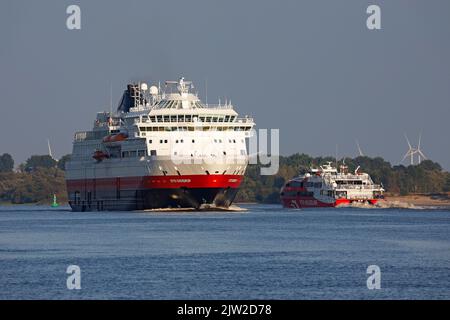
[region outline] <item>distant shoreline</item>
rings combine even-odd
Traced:
[[[413,194],[401,196],[395,195],[391,196],[387,195],[385,200],[392,202],[396,202],[394,201],[411,204],[415,206],[424,207],[445,207],[450,208],[450,196],[447,192],[447,194]]]

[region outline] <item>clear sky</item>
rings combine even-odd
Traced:
[[[0,153],[10,152],[18,164],[32,154],[46,154],[49,137],[56,157],[71,152],[73,133],[79,130],[91,129],[96,111],[109,110],[110,82],[113,87],[113,98],[115,107],[127,82],[133,80],[153,81],[175,79],[182,75],[194,81],[201,97],[205,97],[204,82],[208,81],[208,103],[229,98],[242,115],[253,115],[259,128],[280,128],[281,154],[302,152],[314,155],[333,155],[338,144],[339,155],[357,156],[355,138],[359,140],[363,152],[370,156],[381,156],[397,165],[407,148],[404,132],[416,145],[419,133],[423,130],[422,149],[428,157],[450,170],[450,1],[421,1],[301,0],[281,1],[205,0],[123,1],[1,0],[0,5],[0,89],[1,127]],[[381,6],[381,30],[371,31],[366,28],[366,9],[371,3]],[[81,30],[66,29],[66,7],[74,3],[81,7]]]

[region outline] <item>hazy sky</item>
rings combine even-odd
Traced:
[[[153,81],[175,79],[182,75],[194,81],[201,97],[205,96],[204,81],[208,80],[208,102],[231,98],[239,113],[253,115],[259,128],[280,128],[281,154],[300,152],[316,155],[335,154],[335,144],[339,144],[339,155],[356,156],[355,138],[359,140],[363,151],[370,156],[380,155],[397,165],[407,148],[403,133],[407,133],[414,144],[423,130],[422,149],[428,157],[450,170],[450,1],[363,1],[359,0],[299,1],[187,0],[181,1],[46,1],[0,0],[0,89],[1,127],[0,153],[10,152],[17,162],[23,162],[30,154],[46,154],[49,137],[56,157],[71,152],[73,132],[91,128],[96,111],[109,110],[109,88],[112,81],[115,107],[127,82],[131,80]],[[71,31],[66,28],[66,7],[74,3],[81,7],[81,31]],[[366,26],[366,8],[371,4],[380,4],[382,30],[369,31]]]

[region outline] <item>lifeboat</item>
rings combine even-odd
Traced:
[[[111,142],[118,142],[126,140],[128,137],[129,136],[125,133],[117,133],[119,134],[114,134],[106,136],[103,140],[104,143]]]
[[[96,150],[93,155],[93,158],[98,161],[101,161],[105,159],[105,158],[109,158],[109,155],[106,153],[102,151],[98,150]]]

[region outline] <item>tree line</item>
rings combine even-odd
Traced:
[[[0,202],[20,204],[27,203],[47,203],[51,202],[53,194],[56,194],[60,202],[67,201],[66,187],[64,177],[65,163],[70,159],[70,155],[65,155],[58,161],[47,155],[34,155],[29,158],[15,170],[13,158],[6,153],[0,156]],[[389,194],[404,195],[415,193],[429,194],[450,192],[450,173],[443,170],[438,163],[427,160],[423,161],[418,165],[392,165],[381,157],[369,158],[371,157],[362,157],[339,159],[339,163],[345,162],[351,172],[360,166],[361,170],[370,174],[375,183],[381,183]],[[277,175],[265,176],[260,175],[261,165],[249,165],[239,192],[235,201],[244,202],[279,203],[279,193],[281,188],[288,180],[297,175],[308,171],[313,167],[317,167],[330,161],[335,165],[336,159],[332,157],[312,157],[307,154],[296,154],[279,157],[279,169]]]

